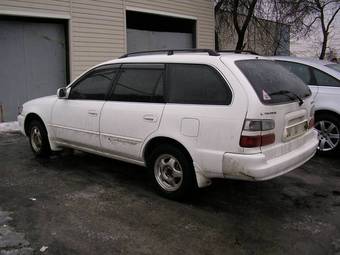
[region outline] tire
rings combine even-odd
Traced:
[[[46,129],[44,125],[41,121],[37,120],[33,120],[29,125],[29,138],[30,146],[35,156],[40,157],[46,157],[50,155],[51,154],[51,150],[50,146]]]
[[[164,144],[155,148],[148,157],[147,163],[152,184],[159,194],[169,199],[178,200],[182,200],[191,196],[197,189],[197,183],[192,160],[185,150],[184,151],[173,145]]]
[[[323,113],[321,114],[316,115],[316,118],[315,127],[319,134],[319,140],[318,153],[322,155],[333,155],[340,152],[340,119],[332,114]]]

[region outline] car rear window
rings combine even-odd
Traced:
[[[300,100],[297,98],[304,98],[310,96],[311,92],[308,86],[298,77],[273,61],[269,60],[251,59],[253,60],[241,60],[234,62],[246,77],[254,89],[262,103],[267,104],[277,104]]]

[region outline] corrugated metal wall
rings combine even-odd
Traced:
[[[0,104],[2,108],[3,117],[0,116],[0,121],[11,121],[16,120],[19,106],[31,99],[56,93],[57,88],[66,84],[66,75],[67,71],[66,60],[66,46],[64,24],[49,22],[31,22],[27,20],[17,21],[19,20],[8,19],[10,20],[0,20]]]
[[[197,29],[196,33],[197,47],[214,48],[214,27],[213,4],[213,0],[175,0],[173,1],[163,0],[78,0],[0,0],[0,13],[7,13],[20,15],[24,15],[34,13],[38,16],[63,15],[70,17],[70,43],[71,79],[73,79],[88,68],[100,62],[117,57],[126,52],[126,39],[125,10],[133,8],[151,12],[155,11],[165,13],[169,13],[182,16],[190,16],[197,20]]]

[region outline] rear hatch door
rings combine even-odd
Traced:
[[[312,105],[312,101],[311,91],[308,86],[303,83],[299,78],[280,65],[271,60],[263,59],[244,59],[235,61],[236,66],[238,67],[249,82],[251,86],[250,90],[254,96],[250,96],[249,105],[247,116],[248,119],[271,119],[275,121],[275,129],[261,132],[262,134],[275,133],[275,142],[261,149],[278,146],[285,144],[293,144],[291,141],[303,135],[308,131]],[[284,150],[289,150],[296,145],[287,146],[281,147],[278,153],[282,154],[289,151],[281,151]]]

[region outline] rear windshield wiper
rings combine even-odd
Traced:
[[[304,102],[302,98],[298,95],[295,93],[291,91],[285,90],[279,90],[281,91],[274,92],[269,94],[269,96],[276,95],[285,95],[291,99],[293,100],[297,99],[299,102],[299,106],[301,106]],[[293,96],[290,96],[291,95]]]

